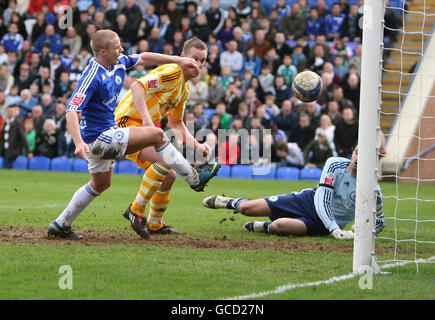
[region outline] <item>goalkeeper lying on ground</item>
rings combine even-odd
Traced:
[[[349,223],[354,220],[355,212],[356,179],[358,148],[357,146],[353,152],[351,160],[345,158],[333,157],[328,159],[322,172],[319,185],[311,189],[305,189],[300,192],[296,192],[253,200],[249,200],[245,198],[231,198],[216,195],[208,197],[203,200],[204,206],[214,209],[222,208],[235,210],[247,216],[257,217],[268,216],[273,222],[252,221],[245,224],[243,228],[248,231],[300,236],[305,235],[323,235],[331,233],[335,239],[353,239],[353,232],[341,230]],[[376,233],[381,232],[385,226],[384,215],[382,209],[383,199],[381,189],[378,184],[377,191]]]

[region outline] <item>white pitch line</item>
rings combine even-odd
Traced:
[[[278,287],[272,290],[233,297],[223,299],[226,300],[240,300],[255,299],[264,297],[269,295],[276,294],[284,293],[284,292],[298,288],[316,286],[324,284],[330,284],[336,282],[348,280],[361,275],[357,273],[350,273],[350,274],[339,276],[333,277],[327,280],[298,284],[289,284]],[[406,261],[389,264],[379,267],[382,269],[386,269],[403,266],[407,264],[414,263],[426,263],[435,260],[435,255],[427,259],[419,259],[415,261]]]

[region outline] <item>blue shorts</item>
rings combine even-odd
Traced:
[[[306,189],[300,192],[294,192],[290,194],[277,195],[264,198],[271,210],[271,220],[273,221],[280,218],[291,218],[298,219],[304,222],[307,228],[307,235],[325,235],[331,233],[326,228],[316,212],[314,204],[314,196],[316,188],[311,189]]]

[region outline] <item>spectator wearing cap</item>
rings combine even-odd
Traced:
[[[55,29],[53,25],[47,25],[45,29],[45,33],[44,33],[40,36],[38,38],[35,43],[34,48],[35,52],[41,52],[42,50],[42,45],[47,42],[50,46],[50,50],[52,53],[56,53],[61,54],[62,52],[62,43],[63,45],[62,37],[58,34],[55,33]]]
[[[21,50],[23,45],[24,40],[22,35],[18,33],[18,25],[15,23],[11,23],[8,28],[9,32],[3,36],[3,37],[0,43],[4,45],[6,52],[13,51],[17,52]]]

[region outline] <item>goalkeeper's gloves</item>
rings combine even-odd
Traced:
[[[354,233],[351,231],[344,231],[340,229],[336,229],[332,231],[332,235],[335,239],[340,240],[350,240],[354,239]]]

